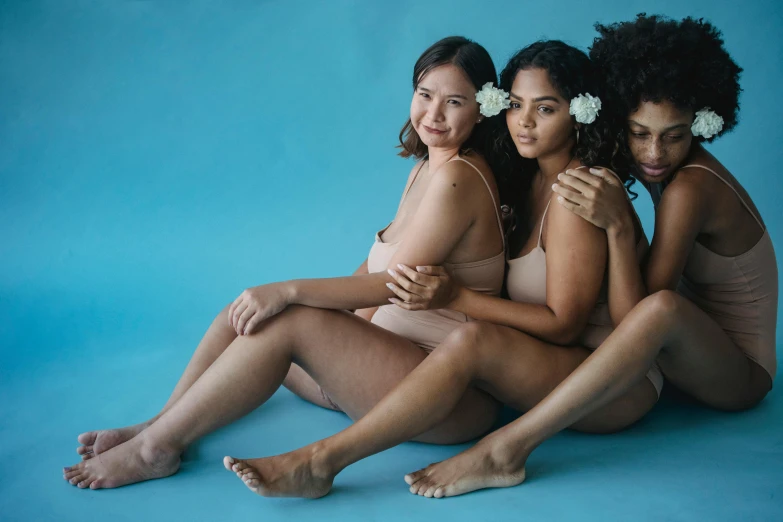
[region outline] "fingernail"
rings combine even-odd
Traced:
[[[417,271],[422,272],[424,271],[425,267],[423,266],[417,266],[416,269]]]
[[[404,270],[405,267],[401,264],[399,264],[397,265],[400,270]]]
[[[560,174],[558,174],[557,177],[558,180],[562,179],[562,173]]]
[[[396,276],[396,272],[395,271],[391,269],[387,269],[387,273],[393,277]]]
[[[388,288],[393,290],[394,286],[392,283],[387,283],[386,285]]]
[[[550,187],[554,190],[556,190],[557,184],[554,184]]]
[[[558,196],[557,201],[559,202],[563,202],[564,200],[565,199],[561,196]]]

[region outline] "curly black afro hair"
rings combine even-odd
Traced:
[[[698,141],[711,141],[733,129],[738,121],[740,85],[739,77],[742,70],[733,60],[725,49],[720,31],[702,19],[687,18],[679,21],[656,15],[650,16],[640,13],[635,21],[595,26],[600,35],[596,37],[590,50],[590,58],[605,76],[605,82],[611,98],[608,105],[612,105],[620,124],[624,127],[628,116],[643,102],[669,101],[681,109],[696,111],[708,107],[724,119],[724,124],[721,132],[709,139],[698,137]]]

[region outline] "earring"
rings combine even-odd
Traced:
[[[579,128],[577,128],[576,131],[576,142],[577,146],[579,142],[579,135],[580,137]]]

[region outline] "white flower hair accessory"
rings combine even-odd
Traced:
[[[581,94],[571,100],[569,110],[569,114],[575,116],[577,123],[590,124],[594,122],[602,106],[601,101],[598,97],[594,97],[588,93],[584,95]]]
[[[706,107],[696,112],[696,116],[691,128],[692,134],[695,136],[701,136],[708,139],[717,134],[722,130],[724,123],[723,118],[717,114],[708,107]]]
[[[477,92],[475,96],[476,100],[480,105],[480,113],[486,117],[491,117],[499,114],[502,110],[510,108],[509,94],[504,91],[493,86],[492,82],[488,82],[483,85],[481,90]]]

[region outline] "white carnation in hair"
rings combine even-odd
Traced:
[[[480,91],[476,93],[476,100],[480,105],[480,113],[488,118],[499,114],[502,110],[510,108],[509,94],[502,90],[494,87],[491,82],[486,82]]]
[[[571,100],[569,110],[569,114],[573,115],[578,123],[589,124],[594,122],[602,106],[601,101],[598,97],[591,96],[589,93],[585,95],[581,94]]]
[[[717,134],[722,130],[724,123],[723,118],[717,114],[708,107],[706,107],[696,112],[696,116],[691,128],[692,134],[695,136],[701,136],[708,139]]]

